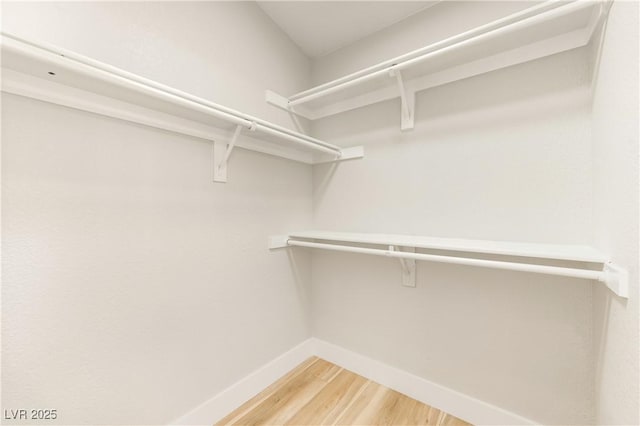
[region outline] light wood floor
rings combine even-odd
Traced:
[[[313,356],[217,423],[219,425],[442,425],[461,426],[469,424],[450,415],[369,380],[317,357]]]

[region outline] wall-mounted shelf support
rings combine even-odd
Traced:
[[[416,287],[416,263],[415,259],[410,259],[402,257],[397,258],[400,262],[402,270],[402,285],[408,287]],[[400,248],[396,246],[390,245],[389,247],[389,251],[396,251],[401,252]],[[404,252],[415,253],[415,248],[409,247],[410,248],[405,248]]]
[[[414,102],[413,97],[419,92],[504,68],[546,57],[587,45],[599,23],[607,18],[603,2],[609,7],[611,2],[603,0],[589,1],[576,0],[564,2],[550,0],[537,3],[533,6],[401,55],[286,97],[267,91],[266,102],[311,120],[315,120],[396,98],[400,96],[402,104],[402,130],[413,128]],[[395,81],[389,78],[390,73]]]
[[[266,102],[270,104],[278,107],[284,110],[291,111],[289,104],[289,99],[275,92],[270,90],[265,90],[265,98]]]
[[[228,161],[233,150],[243,127],[242,125],[237,125],[231,138],[228,144],[222,141],[214,141],[214,176],[213,180],[216,182],[227,182],[227,167]],[[252,123],[250,130],[255,130],[255,123]]]
[[[415,286],[415,260],[534,273],[600,281],[617,295],[628,299],[628,275],[626,270],[608,260],[604,254],[588,246],[502,242],[475,240],[464,240],[396,235],[337,233],[317,231],[310,231],[281,236],[270,237],[268,249],[275,249],[291,247],[302,247],[400,258],[403,270],[403,285]],[[537,263],[530,259],[556,260],[587,263],[584,268],[549,265]],[[470,252],[476,255],[498,255],[518,258],[511,260],[496,260],[468,257]],[[416,253],[415,248],[430,250],[439,250],[438,254]],[[388,249],[362,247],[361,244],[386,246]],[[598,269],[593,269],[595,263],[601,265]],[[359,245],[347,245],[354,242]],[[324,242],[316,242],[312,240],[320,240]],[[412,265],[406,261],[414,261]]]
[[[236,146],[309,164],[363,158],[363,147],[342,148],[307,135],[187,93],[65,49],[2,32],[2,91],[13,94],[47,102],[210,141],[214,141],[213,179],[217,182],[226,182],[228,161]],[[240,135],[243,127],[251,131],[251,135]],[[228,133],[233,133],[229,142],[224,142]]]
[[[604,282],[609,289],[619,296],[625,298],[629,298],[629,294],[628,271],[609,261],[604,264],[603,271],[604,276],[602,282]]]
[[[406,90],[401,71],[392,66],[389,71],[390,77],[395,77],[400,95],[401,103],[401,130],[409,130],[414,128],[415,93],[415,91]]]
[[[273,236],[270,236],[268,242],[268,249],[271,250],[287,248],[288,247],[288,243],[289,237],[286,235],[277,235]]]

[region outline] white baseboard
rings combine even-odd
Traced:
[[[211,425],[221,419],[260,392],[308,358],[315,355],[313,345],[313,339],[309,339],[291,349],[234,384],[170,423],[172,425]]]
[[[417,376],[327,342],[313,338],[313,346],[315,351],[315,355],[387,387],[409,396],[421,402],[439,409],[475,425],[533,425],[538,423],[472,397],[437,384]]]
[[[173,425],[210,425],[228,414],[305,360],[314,355],[354,372],[362,376],[471,423],[475,425],[533,425],[538,423],[487,403],[364,356],[316,338],[310,338],[265,365],[171,423]]]

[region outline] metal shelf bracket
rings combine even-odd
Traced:
[[[213,178],[214,182],[220,182],[227,183],[227,171],[228,161],[239,137],[243,127],[242,125],[237,125],[231,138],[228,143],[221,141],[214,141],[213,153],[214,169],[214,174]],[[251,122],[251,125],[247,128],[251,131],[255,131],[257,126],[255,122]]]
[[[409,130],[414,128],[415,96],[415,91],[409,90],[406,89],[402,76],[401,71],[393,66],[389,69],[389,77],[395,77],[400,95],[401,99],[401,130]]]

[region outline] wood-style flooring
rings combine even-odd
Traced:
[[[369,380],[317,357],[313,356],[217,423],[219,425],[441,425],[462,426],[468,423],[439,410]]]

